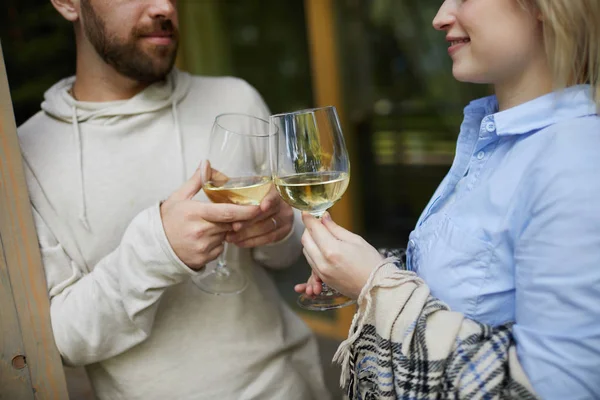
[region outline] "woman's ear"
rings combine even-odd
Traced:
[[[76,22],[79,18],[79,0],[50,0],[55,9],[67,20],[71,22]]]

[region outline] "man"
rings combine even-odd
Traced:
[[[192,77],[173,68],[178,42],[178,21],[175,0],[51,0],[62,16],[74,24],[77,49],[76,76],[59,82],[46,93],[41,111],[22,126],[19,132],[51,300],[51,317],[56,343],[66,365],[85,366],[98,399],[329,399],[324,387],[315,340],[307,328],[281,300],[264,267],[281,268],[290,264],[300,253],[301,222],[294,222],[294,212],[271,192],[259,207],[212,204],[199,192],[203,183],[200,161],[206,158],[208,134],[216,114],[231,111],[266,117],[269,112],[257,92],[239,79]],[[229,264],[244,269],[251,281],[241,295],[220,297],[203,293],[192,283],[221,252],[224,239],[233,244],[228,252]]]

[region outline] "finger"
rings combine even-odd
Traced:
[[[262,216],[257,219],[253,220],[254,224],[250,225],[249,223],[243,228],[239,232],[231,233],[227,236],[227,240],[234,243],[238,242],[242,242],[249,239],[265,235],[276,230],[278,228],[278,224],[274,217],[270,216],[263,218]]]
[[[212,182],[216,186],[220,186],[224,185],[228,180],[229,182],[229,177],[220,171],[211,167],[210,161],[205,162],[209,165],[202,170],[208,175],[204,175],[204,182]]]
[[[203,160],[198,168],[200,172],[201,178],[203,182],[207,182],[211,180],[212,178],[212,169],[211,164],[209,160]]]
[[[312,293],[316,295],[320,294],[322,291],[322,283],[321,279],[317,276],[314,269],[313,270],[311,276],[308,281],[308,285],[313,287],[312,288]],[[315,263],[311,260],[309,256],[305,254],[307,258],[307,260],[311,266]]]
[[[237,222],[233,224],[234,231],[238,232],[243,230],[257,223],[271,218],[278,214],[279,208],[270,210],[265,213],[262,209],[257,217],[249,221],[241,222]]]
[[[327,228],[332,235],[339,240],[352,243],[355,243],[362,238],[361,237],[347,230],[335,223],[327,211],[322,217],[322,221],[323,225]]]
[[[307,282],[305,289],[306,294],[311,296],[320,294],[322,290],[322,281],[318,277],[313,269],[312,273]],[[314,261],[311,260],[309,255],[304,251],[305,258],[306,256],[307,261],[314,269]]]
[[[338,245],[338,239],[324,226],[322,222],[305,211],[302,216],[306,228],[309,233],[312,243],[316,245],[320,251],[318,253],[323,253],[326,249],[330,249]],[[310,250],[310,254],[314,259],[314,250]],[[320,261],[315,259],[316,262]]]
[[[240,242],[236,242],[235,245],[242,248],[252,248],[261,246],[272,243],[275,243],[283,239],[289,232],[289,227],[282,226],[276,229],[264,235],[251,238]]]
[[[298,284],[294,286],[294,291],[298,293],[304,293],[306,289],[307,285],[308,284],[304,283],[302,284]]]
[[[327,263],[321,251],[313,239],[309,231],[305,231],[302,237],[301,241],[304,247],[303,252],[312,268],[314,273],[319,276],[322,276],[321,269],[327,265]]]
[[[306,287],[305,293],[307,296],[311,296],[312,297],[314,295],[312,285],[308,284]]]
[[[278,210],[281,205],[282,201],[277,191],[272,184],[271,188],[265,197],[261,202],[260,207],[262,211],[266,213],[271,211],[274,209]]]
[[[321,279],[317,276],[313,274],[313,291],[318,294],[320,294],[322,290],[322,285],[323,283]]]
[[[208,261],[212,261],[219,257],[224,250],[224,245],[221,243],[212,249],[208,252],[207,257]]]
[[[199,192],[203,185],[204,181],[203,176],[209,175],[206,169],[209,165],[207,161],[203,161],[198,168],[190,178],[176,191],[170,196],[170,199],[178,201],[187,200],[192,198]]]
[[[260,208],[257,206],[244,206],[231,204],[215,203],[190,202],[190,212],[198,217],[211,222],[224,223],[232,223],[240,221],[247,221],[257,217],[260,213]]]
[[[232,228],[231,224],[225,223],[220,223],[203,220],[198,224],[197,231],[200,236],[204,234],[213,235],[221,235],[224,233],[231,232]]]
[[[311,275],[307,281],[305,292],[307,296],[313,296],[317,293],[314,292],[313,279],[313,275],[311,272]]]

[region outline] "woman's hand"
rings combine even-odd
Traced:
[[[314,271],[312,271],[311,275],[306,283],[299,284],[295,285],[294,290],[298,293],[306,293],[306,295],[311,296],[320,294],[322,290],[322,280],[316,275]]]
[[[383,256],[372,246],[361,237],[337,225],[326,212],[320,221],[307,213],[303,213],[303,219],[306,229],[302,239],[306,259],[313,269],[313,273],[307,284],[296,285],[295,290],[300,293],[304,291],[307,295],[320,294],[320,280],[347,296],[353,298],[357,298],[368,279],[373,269],[383,260]]]

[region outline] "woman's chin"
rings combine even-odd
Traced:
[[[452,72],[453,76],[457,81],[465,83],[486,84],[491,83],[479,73],[477,73],[471,69],[462,66],[455,63],[453,67]]]

